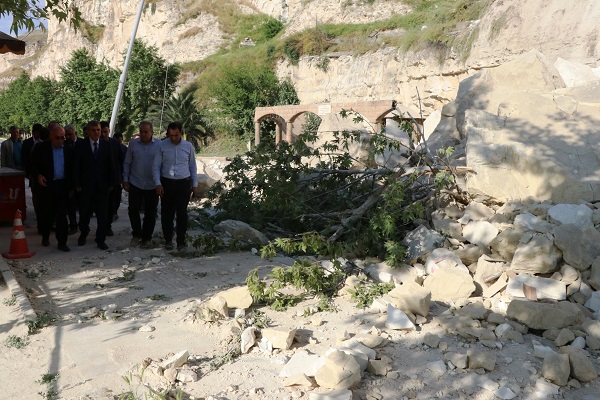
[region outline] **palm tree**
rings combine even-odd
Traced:
[[[193,144],[196,150],[199,150],[201,146],[206,146],[208,138],[214,136],[214,134],[207,124],[202,114],[198,108],[196,100],[193,95],[193,91],[182,94],[175,94],[170,98],[164,102],[164,106],[158,105],[153,106],[149,113],[149,118],[155,126],[163,127],[176,120],[181,123],[183,127],[183,131],[187,140]]]

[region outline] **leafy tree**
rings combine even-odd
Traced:
[[[0,121],[2,121],[2,125],[0,129],[5,129],[11,125],[16,125],[25,130],[29,130],[34,123],[49,121],[53,116],[50,106],[51,100],[55,94],[55,82],[47,78],[39,77],[31,80],[27,73],[23,72],[20,77],[10,83],[7,89],[0,93]]]
[[[106,120],[110,118],[115,95],[118,84],[118,72],[104,64],[97,62],[89,53],[87,49],[81,49],[73,52],[73,56],[65,66],[60,69],[61,80],[58,85],[58,92],[52,104],[57,111],[57,119],[65,123],[70,123],[81,125],[92,119],[101,120]]]
[[[210,96],[216,101],[211,110],[213,118],[221,130],[248,138],[252,137],[254,133],[254,113],[256,107],[277,105],[298,104],[299,100],[293,86],[289,80],[279,82],[274,72],[267,66],[261,65],[257,66],[249,63],[242,64],[225,67],[222,72],[221,77],[213,82],[209,87]]]
[[[164,98],[169,98],[174,92],[181,68],[179,64],[170,65],[158,55],[158,49],[153,46],[148,46],[139,40],[135,40],[132,52],[123,98],[120,107],[117,125],[118,129],[130,133],[135,129],[140,121],[146,119],[151,106],[155,104],[160,104]],[[111,95],[114,97],[116,91]]]
[[[21,30],[31,31],[37,28],[45,29],[41,21],[52,16],[56,18],[61,22],[68,20],[73,26],[78,27],[81,20],[81,14],[77,6],[73,5],[73,2],[68,0],[3,0],[0,3],[0,17],[8,16],[12,16],[13,20],[10,31],[17,35]]]
[[[174,95],[165,102],[164,107],[160,104],[153,106],[149,114],[149,118],[153,123],[155,128],[164,127],[169,123],[174,121],[178,121],[182,124],[186,139],[192,143],[198,151],[202,145],[207,145],[207,139],[213,135],[198,107],[197,101],[195,100],[193,90],[187,93]]]

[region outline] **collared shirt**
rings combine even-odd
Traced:
[[[15,141],[13,141],[13,159],[14,163],[16,166],[20,166],[23,164],[22,161],[22,141],[23,140],[19,139]]]
[[[197,186],[197,169],[194,149],[191,143],[183,139],[177,144],[173,144],[169,139],[161,141],[158,153],[153,164],[153,178],[155,186],[161,185],[160,178],[162,177],[170,179],[180,179],[191,178],[193,188]]]
[[[63,146],[56,148],[52,146],[53,155],[54,171],[54,180],[60,180],[65,178],[64,161],[64,150]]]
[[[160,139],[154,138],[148,143],[144,143],[138,138],[130,141],[125,156],[123,167],[123,182],[128,182],[137,187],[143,190],[151,190],[155,188],[153,177],[153,163],[160,146]]]

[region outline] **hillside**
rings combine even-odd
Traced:
[[[502,1],[429,1],[363,0],[323,2],[295,0],[282,1],[270,0],[221,1],[209,0],[147,1],[137,37],[159,48],[160,54],[167,60],[184,64],[183,86],[196,80],[202,68],[198,68],[198,62],[216,54],[238,56],[243,33],[254,32],[247,26],[260,24],[268,15],[283,22],[284,30],[271,45],[280,46],[285,39],[317,27],[321,32],[348,31],[348,26],[354,26],[352,33],[343,33],[332,40],[334,46],[318,55],[301,55],[294,66],[286,57],[279,57],[276,67],[279,77],[291,77],[302,103],[329,101],[396,99],[407,106],[417,106],[419,94],[427,113],[440,107],[455,97],[459,81],[481,69],[496,66],[532,49],[539,50],[551,60],[560,57],[597,67],[600,59],[600,45],[596,23],[600,15],[600,3],[590,0],[567,5],[560,0]],[[47,43],[43,46],[34,47],[35,57],[29,53],[23,57],[38,60],[34,63],[15,62],[12,58],[0,65],[0,76],[15,75],[13,65],[23,66],[37,76],[57,77],[59,69],[68,59],[67,55],[78,48],[87,47],[97,59],[117,68],[121,64],[131,33],[137,9],[137,1],[120,2],[107,0],[78,1],[84,18],[84,27],[79,33],[69,26],[50,20]],[[421,25],[423,20],[416,17],[409,21],[422,32],[429,46],[412,46],[406,51],[407,43],[417,40],[410,29],[395,28],[398,19],[427,7],[437,21],[465,18],[461,13],[472,12],[475,2],[484,10],[478,19],[466,21],[444,31],[437,25]],[[257,57],[257,53],[266,50],[259,45],[238,57]]]

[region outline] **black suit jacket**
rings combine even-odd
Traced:
[[[88,137],[75,142],[74,172],[73,179],[73,185],[75,188],[80,187],[83,193],[93,193],[99,190],[108,193],[108,189],[114,186],[118,183],[117,172],[114,167],[114,163],[111,154],[111,149],[109,143],[103,140],[98,140],[99,145],[97,158],[93,156],[91,141]]]
[[[31,176],[36,182],[39,175],[43,175],[47,181],[52,181],[54,178],[54,160],[52,143],[49,141],[44,141],[44,142],[37,144],[33,149],[31,156]],[[66,187],[69,188],[72,186],[73,160],[73,154],[72,150],[65,146],[63,147],[64,157],[64,166],[65,178],[67,183]]]

